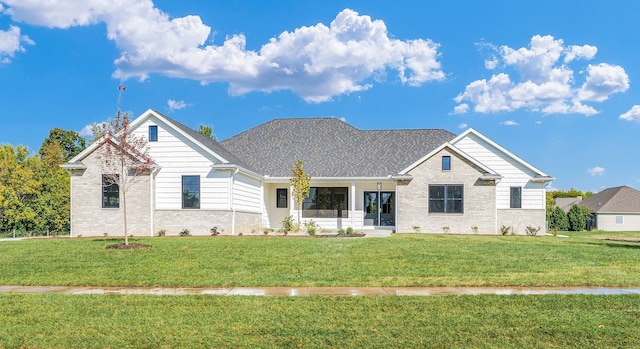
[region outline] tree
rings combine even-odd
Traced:
[[[29,151],[27,147],[21,146],[14,147],[9,144],[0,145],[0,227],[11,229],[28,229],[33,227],[36,217],[36,213],[33,208],[32,201],[36,198],[41,187],[41,184],[34,174],[34,170],[37,166],[37,159],[29,158]]]
[[[568,213],[569,229],[572,231],[583,231],[586,226],[586,222],[585,217],[583,211],[579,205],[572,205]]]
[[[136,137],[129,126],[130,121],[127,113],[121,113],[120,108],[120,104],[125,87],[121,85],[119,88],[118,108],[116,116],[113,123],[104,123],[102,129],[102,136],[99,147],[99,158],[105,178],[106,185],[117,185],[122,204],[123,212],[123,224],[125,240],[125,245],[128,245],[127,216],[127,210],[126,201],[128,192],[134,185],[142,179],[144,174],[148,173],[153,168],[153,162],[148,154],[147,141],[144,137]]]
[[[211,126],[203,125],[199,125],[199,127],[198,132],[203,135],[209,138],[214,141],[217,141],[217,137],[213,133],[213,129]]]
[[[568,230],[569,226],[567,216],[560,206],[556,206],[551,213],[550,218],[549,225],[551,229],[557,230],[564,231]]]
[[[290,184],[292,188],[292,196],[298,210],[297,230],[300,231],[301,218],[301,214],[302,204],[309,195],[310,191],[310,176],[304,172],[302,160],[297,160],[292,170],[292,177],[290,180]]]
[[[86,148],[86,141],[77,132],[64,130],[60,128],[55,128],[49,131],[49,136],[44,141],[41,146],[39,153],[42,158],[45,155],[44,150],[48,148],[51,144],[58,144],[62,149],[61,155],[62,153],[63,161],[59,163],[66,162]]]

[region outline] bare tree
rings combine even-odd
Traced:
[[[145,138],[135,136],[132,132],[128,113],[121,113],[120,106],[122,98],[122,92],[127,89],[120,84],[117,113],[112,123],[105,123],[102,127],[102,134],[98,152],[105,181],[104,185],[117,185],[123,208],[123,222],[125,241],[125,245],[128,245],[127,213],[127,196],[130,189],[138,182],[143,179],[145,174],[149,174],[154,164],[148,154],[147,142]]]
[[[304,172],[302,160],[297,160],[292,171],[292,176],[290,180],[290,184],[292,188],[292,195],[298,210],[297,231],[300,231],[302,205],[305,199],[309,196],[310,190],[310,176]]]

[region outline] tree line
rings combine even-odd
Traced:
[[[20,145],[0,144],[0,234],[11,233],[15,232],[19,235],[31,234],[38,235],[57,234],[69,232],[70,208],[70,183],[69,174],[59,166],[72,158],[86,148],[86,141],[76,132],[55,128],[49,131],[49,136],[45,139],[37,153],[31,154],[28,148]]]

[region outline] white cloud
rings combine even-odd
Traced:
[[[498,66],[499,62],[498,58],[494,56],[489,59],[486,59],[484,64],[486,69],[491,70],[495,69]]]
[[[463,92],[454,99],[457,103],[472,104],[474,112],[485,113],[511,111],[521,109],[548,114],[564,114],[573,113],[587,115],[598,114],[595,108],[582,102],[602,102],[608,99],[610,95],[628,90],[629,86],[629,79],[624,69],[620,66],[603,63],[587,66],[584,75],[584,81],[581,86],[575,81],[574,70],[567,64],[580,60],[592,60],[598,51],[595,46],[585,45],[581,46],[573,45],[565,46],[563,40],[548,36],[535,35],[531,39],[529,47],[516,49],[507,46],[497,47],[491,44],[482,44],[482,47],[494,50],[500,57],[493,56],[484,62],[487,69],[493,69],[501,65],[506,68],[514,68],[518,74],[513,74],[514,78],[506,72],[498,72],[489,79],[476,80],[468,84]],[[493,60],[501,60],[502,64]]]
[[[92,133],[93,125],[94,124],[89,124],[85,126],[77,133],[82,137],[86,137],[93,136],[93,131]]]
[[[604,168],[597,166],[595,167],[587,170],[587,172],[592,176],[601,176],[604,174],[605,170]]]
[[[59,28],[105,23],[109,39],[114,41],[122,55],[115,61],[117,68],[113,76],[123,79],[135,77],[145,80],[153,73],[174,77],[198,80],[204,83],[228,81],[230,94],[239,95],[252,91],[272,92],[278,90],[291,90],[309,102],[324,102],[338,95],[370,89],[373,82],[389,70],[396,70],[398,79],[403,85],[418,86],[429,81],[443,80],[445,75],[438,60],[438,44],[427,39],[399,40],[388,34],[385,23],[348,9],[342,10],[328,26],[321,23],[284,32],[270,40],[257,51],[246,50],[246,37],[241,34],[229,35],[221,45],[207,44],[212,28],[204,24],[198,15],[173,18],[156,7],[151,0],[86,0],[79,2],[75,0],[1,0],[9,6],[6,11],[13,19],[31,24]]]
[[[27,36],[21,35],[21,31],[19,27],[15,26],[10,26],[8,30],[4,31],[0,29],[0,63],[9,63],[14,56],[16,52],[24,52],[25,50],[23,44],[33,45],[35,43]]]
[[[458,105],[455,107],[454,108],[453,114],[462,114],[466,113],[469,109],[469,105],[465,103],[461,103],[463,104]]]
[[[515,126],[519,125],[516,121],[512,120],[507,120],[499,123],[502,125],[509,126]]]
[[[171,111],[183,109],[187,107],[187,104],[183,101],[177,101],[170,99],[167,102],[169,110]]]
[[[636,121],[640,122],[640,105],[634,105],[630,110],[626,112],[619,116],[619,119],[627,121]]]
[[[462,124],[458,125],[458,128],[461,129],[466,129],[468,126],[468,124],[464,123],[460,123]]]

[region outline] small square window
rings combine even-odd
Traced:
[[[449,156],[442,156],[442,170],[445,171],[450,171],[451,169],[451,157]]]
[[[624,224],[624,216],[616,216],[615,219],[615,224],[620,225]]]
[[[158,140],[158,129],[156,125],[151,125],[153,126],[149,126],[149,140],[150,142],[154,142]]]
[[[279,208],[287,208],[288,206],[288,193],[286,188],[278,188],[276,194],[277,198],[276,207]]]

